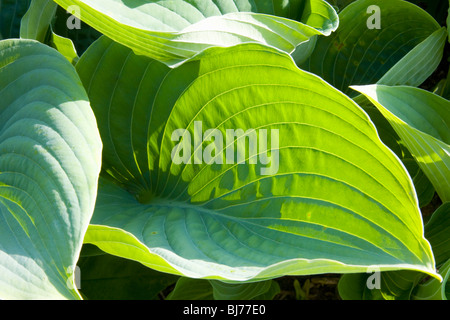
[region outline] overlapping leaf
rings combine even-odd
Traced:
[[[197,278],[240,280],[258,280],[288,274],[310,274],[328,272],[358,272],[377,264],[382,270],[412,269],[434,274],[434,263],[429,244],[423,237],[423,228],[414,188],[403,166],[390,150],[381,143],[369,118],[354,102],[316,76],[299,70],[289,56],[269,47],[253,44],[242,45],[230,48],[211,48],[179,67],[172,69],[157,61],[133,54],[131,50],[104,37],[95,43],[82,57],[77,67],[91,100],[105,146],[102,175],[96,209],[85,240],[112,254],[138,261],[156,270]],[[226,154],[225,144],[216,149],[214,163],[191,158],[191,164],[177,164],[172,161],[173,152],[179,150],[171,135],[179,129],[185,130],[183,137],[193,136],[199,121],[204,129],[217,129],[225,138],[227,129],[241,129],[249,134],[266,128],[269,133],[268,148],[271,162],[250,163],[249,150],[240,164],[215,161]],[[207,135],[204,144],[191,143],[193,155],[215,144]],[[270,175],[263,175],[261,170],[272,165],[274,170]],[[279,130],[279,145],[273,144],[277,136],[270,130]],[[258,158],[265,153],[260,148]]]
[[[210,0],[141,1],[103,0],[54,0],[66,9],[76,5],[79,10],[79,18],[112,39],[133,49],[136,53],[146,55],[172,65],[179,63],[212,46],[230,46],[242,43],[255,42],[270,45],[290,53],[302,42],[308,41],[310,37],[320,34],[328,35],[337,28],[338,20],[334,9],[324,0],[291,0],[282,2],[270,0],[247,1],[237,0],[214,1]]]
[[[370,0],[358,0],[347,6],[339,15],[339,27],[337,31],[328,37],[319,37],[314,51],[309,60],[299,64],[301,68],[308,70],[322,77],[337,88],[348,94],[356,94],[348,87],[352,85],[372,84],[376,83],[392,68],[417,46],[424,41],[440,28],[439,24],[427,13],[420,8],[406,1],[396,0],[380,0],[375,3]],[[397,73],[398,79],[390,75],[389,81],[396,83],[384,83],[390,85],[397,84],[418,86],[426,80],[436,68],[439,63],[443,48],[442,32],[427,41],[434,43],[426,46],[427,55],[418,55],[410,54],[408,68],[401,68],[404,72]],[[378,12],[380,16],[374,16],[380,24],[379,29],[369,23],[373,12]],[[377,11],[367,11],[373,5],[377,5]],[[427,61],[421,60],[427,56]],[[419,48],[415,51],[424,50]]]
[[[73,279],[75,267],[85,233],[93,211],[101,162],[101,143],[95,119],[89,104],[86,93],[72,65],[56,51],[35,41],[25,40],[5,40],[0,42],[0,256],[0,299],[48,299],[79,298]]]
[[[429,279],[424,283],[419,285],[416,289],[412,296],[413,300],[450,300],[450,260],[448,260],[442,267],[440,271],[444,280],[440,281],[436,279]]]
[[[378,84],[393,86],[398,85],[419,86],[433,73],[442,61],[446,39],[446,29],[443,27],[434,32],[410,51],[377,81]]]
[[[449,115],[450,105],[449,101],[430,92],[421,89],[410,87],[393,87],[378,85],[371,86],[357,86],[353,87],[372,101],[386,118],[401,138],[424,172],[433,184],[443,202],[450,201],[450,119]]]
[[[166,300],[214,300],[213,291],[212,287],[209,280],[193,279],[184,277],[180,277],[176,284],[174,288],[167,297]]]
[[[433,251],[437,265],[440,266],[447,261],[450,257],[450,240],[448,236],[450,232],[450,203],[448,202],[441,205],[433,214],[430,220],[426,223],[425,236],[429,241],[433,248]]]
[[[52,20],[56,12],[57,6],[55,2],[47,0],[36,0],[32,1],[28,10],[21,21],[20,37],[26,39],[33,39],[42,42],[46,40],[47,33]]]
[[[444,300],[448,299],[449,285],[449,264],[448,260],[450,249],[450,244],[448,236],[450,227],[450,203],[448,202],[441,206],[434,212],[432,217],[425,227],[425,236],[431,243],[436,261],[442,280],[432,279],[427,279],[423,274],[412,271],[395,271],[379,273],[377,279],[379,287],[369,288],[367,284],[370,280],[371,274],[353,274],[343,275],[340,280],[338,287],[341,298],[348,300],[402,300],[419,299],[424,300],[435,299]]]
[[[445,31],[430,15],[420,8],[405,1],[382,1],[358,0],[349,5],[339,14],[340,22],[339,29],[329,37],[319,37],[315,50],[308,61],[298,64],[303,68],[317,74],[352,97],[369,115],[376,126],[383,142],[397,154],[404,163],[413,179],[418,193],[421,207],[427,205],[432,198],[434,191],[432,185],[417,166],[410,153],[405,147],[400,138],[383,116],[363,95],[358,95],[349,86],[356,84],[374,84],[419,86],[434,72],[442,60],[445,42]],[[378,22],[372,19],[378,19],[380,29],[371,26],[370,22]],[[371,8],[376,10],[367,10]]]
[[[72,64],[76,64],[78,57],[74,44],[70,39],[60,36],[53,32],[52,22],[59,6],[52,0],[34,0],[31,4],[27,12],[21,21],[20,37],[23,39],[30,39],[45,43],[54,47],[69,60]],[[48,32],[50,28],[51,32]]]

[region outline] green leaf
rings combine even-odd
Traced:
[[[220,281],[195,279],[182,277],[178,280],[174,289],[167,298],[167,300],[271,300],[280,292],[280,288],[277,282],[272,280],[250,283],[225,283]]]
[[[414,185],[419,199],[419,204],[421,208],[427,205],[432,199],[435,193],[434,187],[427,177],[420,168],[416,161],[398,135],[392,127],[387,119],[383,115],[364,95],[361,94],[353,100],[358,100],[358,104],[365,110],[376,127],[382,141],[398,156],[405,166],[413,180]]]
[[[73,274],[84,236],[93,212],[97,191],[97,185],[101,162],[101,143],[95,119],[85,91],[73,66],[55,50],[32,40],[5,40],[0,43],[0,151],[0,299],[46,299],[79,298],[73,282]]]
[[[364,300],[365,289],[367,291],[366,281],[367,283],[367,275],[363,273],[355,273],[353,274],[345,274],[341,276],[338,283],[338,287],[337,287],[339,295],[342,300]]]
[[[423,274],[414,271],[406,270],[399,271],[380,272],[371,274],[357,273],[359,274],[347,274],[343,275],[339,282],[338,286],[339,294],[343,300],[410,300],[413,291],[416,287],[419,281],[423,278]],[[369,285],[374,285],[375,283],[379,287],[369,287]]]
[[[103,170],[95,212],[84,242],[95,244],[108,253],[135,260],[157,270],[195,278],[234,280],[262,280],[289,274],[335,273],[364,271],[368,266],[377,265],[384,270],[412,269],[434,274],[434,263],[429,244],[423,237],[423,226],[413,185],[404,167],[395,155],[379,140],[375,128],[365,113],[350,99],[313,74],[298,69],[290,56],[272,48],[255,44],[241,45],[230,48],[211,48],[179,67],[172,69],[157,61],[133,54],[129,49],[104,37],[91,46],[78,62],[77,69],[90,97],[104,144]],[[185,140],[198,129],[197,121],[201,121],[203,130],[216,128],[217,144],[205,140],[203,146],[194,142],[196,156],[204,148],[217,147],[216,157],[198,164],[198,157],[189,164],[176,164],[171,158],[181,147],[172,134],[184,130]],[[267,150],[262,142],[257,155],[250,150],[238,162],[238,148],[229,154],[232,163],[220,162],[235,143],[233,138],[219,147],[220,135],[225,139],[227,129],[258,132],[261,141],[265,141],[263,128],[267,130]],[[250,164],[250,155],[259,161]],[[185,148],[188,161],[192,158]]]
[[[352,83],[341,84],[340,80],[362,76],[360,83],[367,84],[402,85],[419,86],[434,72],[442,60],[446,36],[444,28],[440,28],[432,18],[421,9],[415,6],[404,2],[399,4],[383,2],[376,3],[380,6],[381,14],[382,28],[370,30],[366,26],[369,16],[366,12],[370,4],[366,1],[361,0],[356,2],[347,8],[340,14],[341,26],[336,33],[329,38],[320,40],[329,47],[328,53],[323,56],[324,61],[337,61],[333,68],[317,65],[312,66],[315,72],[329,80],[335,85],[344,87],[341,89],[354,96],[353,100],[361,106],[368,114],[376,126],[382,140],[386,145],[398,155],[407,168],[413,179],[421,207],[427,205],[432,199],[434,192],[434,188],[417,164],[395,131],[376,107],[361,94],[355,96],[356,93],[346,86]],[[343,62],[338,61],[343,57],[358,56],[359,52],[364,52],[361,57],[361,61],[356,68],[348,67],[342,70]],[[418,21],[423,20],[419,28],[411,28],[408,18],[398,22],[397,16],[391,16],[391,12],[399,15],[406,14]],[[314,52],[310,62],[315,59],[319,64],[318,56],[322,52]],[[359,21],[361,28],[352,30],[355,19]],[[340,50],[335,50],[332,43],[340,43]],[[383,57],[390,57],[389,64],[384,63]],[[392,33],[397,31],[398,35],[393,37]],[[376,72],[379,73],[376,77],[371,78]],[[426,38],[423,34],[430,34]]]
[[[447,75],[447,78],[441,80],[437,85],[433,92],[434,93],[446,99],[450,99],[450,68],[449,71],[449,75]]]
[[[172,66],[184,61],[205,49],[212,46],[232,46],[242,43],[255,42],[270,45],[290,53],[300,44],[315,35],[323,34],[328,35],[337,28],[338,20],[334,9],[323,0],[292,0],[282,3],[271,0],[246,1],[242,0],[234,0],[214,1],[210,0],[140,1],[136,0],[125,2],[118,0],[54,0],[65,9],[75,6],[78,8],[76,15],[85,22],[112,39],[133,49],[135,53],[145,55],[164,62]],[[301,22],[295,21],[297,17]]]
[[[423,208],[430,204],[435,194],[435,190],[433,185],[427,177],[425,173],[420,169],[420,167],[412,156],[407,158],[403,158],[402,161],[410,174],[412,178],[419,201],[419,207]]]
[[[427,13],[417,6],[406,1],[398,0],[380,0],[376,2],[379,14],[380,29],[372,28],[370,24],[372,18],[377,18],[376,13],[368,13],[368,9],[375,3],[371,0],[359,0],[352,3],[339,13],[339,29],[328,37],[319,37],[314,51],[308,60],[299,64],[302,69],[310,71],[320,76],[337,88],[350,95],[356,94],[348,87],[352,85],[375,84],[406,55],[442,27]],[[437,57],[442,53],[440,38],[443,33],[438,33],[417,48],[403,63],[409,62],[415,65],[420,62],[420,67],[406,73],[396,74],[401,77],[397,80],[391,72],[388,81],[405,82],[400,84],[409,84],[420,85],[436,68]],[[430,60],[422,61],[423,57],[416,54],[424,50],[430,50]]]
[[[448,240],[448,236],[450,233],[450,202],[446,202],[439,207],[433,214],[430,220],[427,222],[425,230],[425,236],[429,241],[432,246],[437,266],[440,266],[450,258],[450,243]]]
[[[339,294],[345,300],[403,300],[418,299],[420,295],[422,299],[428,299],[425,294],[429,295],[429,290],[433,290],[433,295],[440,290],[445,290],[448,279],[448,272],[447,267],[443,264],[450,258],[450,247],[448,239],[450,224],[450,203],[444,203],[433,213],[432,217],[425,226],[425,236],[429,241],[431,245],[436,259],[436,263],[444,280],[435,282],[431,280],[424,281],[425,276],[421,273],[413,271],[399,271],[383,272],[379,274],[379,288],[368,289],[368,284],[370,275],[361,273],[344,275],[341,278],[338,285]]]
[[[23,39],[33,39],[38,41],[44,43],[47,37],[47,33],[49,29],[49,27],[56,12],[57,4],[51,0],[35,0],[31,2],[29,9],[21,21],[20,36]]]
[[[418,86],[422,84],[438,67],[442,60],[447,36],[445,27],[434,32],[428,37],[409,52],[392,67],[377,83],[378,84],[393,86],[399,85]]]
[[[31,3],[31,5],[21,22],[21,26],[20,35],[22,39],[32,39],[52,46],[68,59],[74,66],[78,60],[78,56],[73,43],[70,39],[60,36],[54,33],[52,23],[55,17],[58,6],[53,0],[36,0]]]
[[[380,111],[386,118],[401,138],[424,172],[433,184],[443,202],[450,201],[450,128],[450,101],[432,93],[421,89],[403,86],[392,87],[377,85],[369,86],[353,86],[354,89],[364,94]]]
[[[75,47],[73,42],[69,39],[58,35],[52,31],[51,45],[56,49],[63,55],[74,65],[78,62],[79,58]]]
[[[81,56],[91,44],[101,36],[101,33],[91,27],[80,20],[75,20],[71,13],[66,11],[62,7],[58,6],[56,13],[55,18],[52,25],[52,29],[54,34],[53,39],[55,43],[57,42],[55,39],[55,34],[61,37],[67,43],[64,47],[68,49],[68,43],[67,39],[71,40],[73,46],[75,47],[74,52],[79,56]],[[58,48],[58,44],[52,44],[57,48]],[[71,56],[74,56],[73,52]]]
[[[170,293],[165,300],[214,300],[213,293],[213,289],[209,280],[193,279],[184,277],[180,277],[176,284],[175,288]]]
[[[273,280],[269,280],[257,282],[247,283],[227,283],[220,281],[210,280],[211,285],[213,288],[213,295],[215,300],[272,300],[274,296],[280,292],[280,288],[277,282]]]
[[[443,281],[439,281],[435,279],[428,279],[428,281],[424,283],[419,285],[413,294],[412,297],[413,300],[449,300],[450,296],[450,258],[442,267],[439,271],[443,278]]]

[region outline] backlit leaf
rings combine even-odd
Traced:
[[[434,262],[429,244],[423,237],[423,226],[413,185],[404,167],[395,155],[383,145],[367,115],[351,100],[316,76],[298,69],[289,55],[272,48],[255,44],[240,45],[232,48],[211,48],[179,67],[172,69],[157,61],[133,54],[131,50],[103,37],[80,58],[77,68],[90,97],[104,144],[103,170],[95,212],[84,242],[95,244],[108,253],[135,260],[157,270],[195,278],[238,280],[261,280],[288,274],[311,274],[329,272],[360,272],[375,264],[383,270],[413,269],[434,275]],[[231,151],[234,161],[229,163],[217,161],[235,141],[225,142],[210,161],[201,161],[202,152],[213,143],[196,144],[194,136],[200,122],[203,130],[214,129],[217,139],[225,138],[227,129],[257,132],[264,142],[263,129],[268,129],[267,149],[259,147],[257,155],[246,151],[242,162],[237,161],[238,149]],[[186,142],[191,135],[192,154],[186,153],[189,164],[176,164],[171,157],[181,146],[172,135],[180,129]]]

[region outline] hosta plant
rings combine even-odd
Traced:
[[[435,9],[428,12],[412,1],[392,0],[325,1],[321,0],[127,1],[115,0],[4,1],[0,7],[0,86],[0,299],[273,299],[279,297],[281,278],[334,274],[342,275],[338,288],[342,299],[447,299],[450,250],[448,246],[450,142],[449,95],[447,54],[449,31]]]

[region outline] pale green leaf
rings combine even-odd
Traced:
[[[450,201],[450,116],[450,101],[432,93],[418,88],[404,86],[392,87],[376,85],[368,86],[354,86],[353,88],[364,94],[380,111],[390,123],[416,160],[421,168],[433,184],[438,194],[444,202]]]
[[[450,202],[446,202],[439,207],[433,214],[430,220],[427,222],[425,230],[425,236],[429,241],[432,246],[434,255],[435,256],[436,264],[439,266],[446,262],[450,257],[450,241],[449,237],[450,231]]]
[[[21,21],[20,34],[21,39],[32,39],[36,40],[40,42],[45,42],[47,35],[47,33],[53,18],[56,12],[57,4],[51,0],[33,0],[30,5],[29,9]]]
[[[52,22],[54,20],[58,5],[52,0],[33,0],[27,12],[21,21],[20,37],[24,39],[32,39],[52,46],[68,59],[74,66],[78,60],[78,56],[75,48],[73,42],[69,39],[58,35],[53,31]]]
[[[387,119],[383,115],[364,95],[360,94],[357,99],[359,104],[367,113],[376,127],[381,139],[401,160],[404,164],[413,180],[414,184],[419,200],[420,207],[426,206],[432,199],[435,193],[434,187],[433,186],[427,177],[420,168],[414,158],[409,151],[398,135],[392,127]]]
[[[0,254],[0,299],[47,299],[80,298],[73,281],[74,271],[85,233],[93,212],[97,191],[97,185],[101,162],[101,143],[95,119],[85,91],[73,66],[56,51],[38,42],[30,40],[2,40],[0,44]]]
[[[56,49],[63,55],[74,65],[78,62],[79,58],[75,47],[73,42],[68,38],[63,37],[58,35],[52,31],[51,40],[51,45]]]
[[[432,34],[409,52],[390,69],[381,79],[377,81],[377,84],[392,86],[400,85],[417,86],[421,85],[438,67],[442,60],[447,36],[446,35],[446,28],[441,28],[432,33]]]
[[[149,1],[93,0],[54,0],[65,9],[74,8],[73,13],[85,22],[112,39],[131,48],[138,54],[142,54],[164,62],[172,66],[184,61],[205,49],[212,46],[232,46],[242,43],[255,42],[270,45],[289,53],[293,52],[296,47],[313,36],[321,34],[328,35],[337,28],[338,20],[334,9],[323,0],[289,0],[282,3],[271,0],[248,1],[244,0],[226,0],[222,1],[202,0]]]

